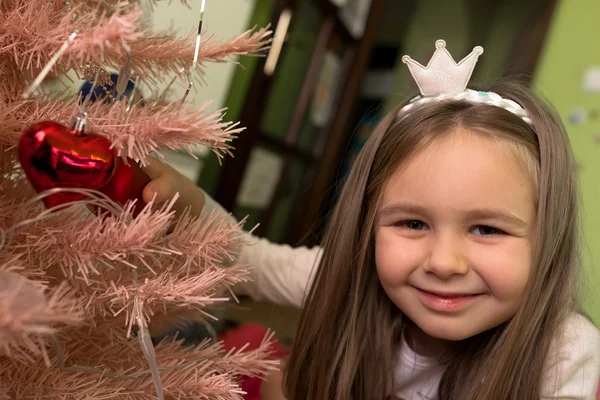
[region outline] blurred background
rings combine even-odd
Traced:
[[[278,243],[311,245],[319,243],[326,216],[335,202],[337,191],[372,128],[389,109],[419,92],[401,58],[405,53],[425,65],[433,53],[435,40],[443,38],[457,62],[479,44],[486,51],[480,58],[471,81],[472,85],[488,87],[503,79],[515,78],[530,84],[556,108],[565,122],[579,163],[584,206],[584,259],[587,276],[583,296],[584,307],[596,324],[600,324],[600,277],[596,271],[600,256],[600,50],[596,43],[600,33],[600,2],[595,0],[333,0],[207,0],[205,21],[206,31],[226,37],[258,25],[272,24],[277,39],[266,58],[240,58],[241,67],[213,65],[207,70],[208,86],[198,90],[215,100],[214,107],[228,107],[227,119],[240,121],[247,128],[234,143],[234,158],[227,158],[221,167],[214,155],[205,152],[198,162],[182,154],[172,162],[239,219],[248,216],[247,229],[259,223],[256,233]],[[252,311],[233,311],[238,318],[260,321],[274,327],[280,335],[292,337],[298,312],[264,304],[251,304]],[[155,14],[154,25],[193,26],[195,15],[183,18],[174,4]],[[201,1],[195,0],[189,4],[196,9]]]
[[[240,122],[246,129],[234,143],[234,158],[227,157],[220,166],[215,155],[203,148],[197,148],[197,160],[184,153],[169,153],[166,161],[195,182],[240,220],[248,215],[247,230],[260,223],[255,233],[276,242],[297,245],[319,244],[324,223],[353,160],[379,119],[393,106],[417,94],[418,90],[401,59],[405,53],[425,65],[433,53],[435,40],[443,38],[456,60],[462,59],[478,44],[486,50],[480,58],[470,86],[488,87],[501,80],[515,77],[529,84],[555,107],[565,122],[579,163],[584,207],[583,224],[585,240],[584,255],[586,274],[583,302],[586,312],[600,325],[600,278],[597,272],[600,254],[600,50],[597,39],[600,35],[600,0],[207,0],[204,21],[204,34],[227,38],[254,27],[270,24],[275,32],[275,41],[267,56],[262,58],[241,57],[238,65],[214,64],[206,66],[206,86],[196,88],[192,95],[198,107],[208,100],[212,100],[211,109],[228,108],[226,119]],[[189,9],[175,1],[161,2],[148,12],[148,23],[153,31],[169,30],[183,35],[195,32],[201,0],[188,0]],[[289,341],[293,336],[298,314],[295,310],[244,301],[229,316],[236,321],[257,321],[274,328],[282,340]],[[184,86],[174,88],[179,97],[185,90]]]

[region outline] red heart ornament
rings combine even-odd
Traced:
[[[79,188],[99,190],[111,179],[116,167],[116,157],[109,140],[101,136],[76,132],[52,121],[44,121],[33,125],[23,132],[19,142],[19,157],[20,163],[26,175],[34,188],[38,193],[55,188]],[[48,208],[73,201],[81,200],[85,195],[64,192],[51,195],[44,198],[43,202]]]
[[[109,181],[100,191],[122,206],[129,200],[137,199],[133,212],[134,217],[138,215],[146,205],[142,197],[143,188],[152,180],[142,170],[134,160],[129,158],[127,160],[128,165],[120,158],[118,157],[115,172]]]

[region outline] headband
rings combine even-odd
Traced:
[[[418,105],[446,100],[462,100],[472,103],[482,103],[500,107],[514,114],[531,126],[532,121],[525,109],[513,100],[506,99],[494,92],[485,92],[466,89],[479,56],[484,52],[482,46],[476,46],[470,54],[458,63],[456,63],[446,48],[445,40],[439,40],[435,42],[436,50],[426,67],[406,55],[401,59],[408,67],[410,72],[418,86],[421,94],[413,99],[399,111],[399,115],[403,114]]]

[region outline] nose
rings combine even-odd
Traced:
[[[424,265],[424,270],[437,276],[442,279],[447,279],[455,275],[463,275],[468,272],[469,266],[465,256],[464,255],[462,239],[457,235],[450,232],[443,233],[439,232],[432,237],[429,253],[429,256]]]

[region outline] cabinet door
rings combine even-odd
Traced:
[[[215,199],[239,219],[249,216],[245,227],[249,229],[260,223],[255,233],[277,242],[288,242],[293,221],[300,215],[307,196],[318,195],[306,190],[318,173],[331,130],[331,119],[336,113],[345,90],[361,39],[353,37],[340,18],[339,10],[328,0],[283,0],[273,2],[273,41],[269,54],[257,63],[238,119],[246,129],[234,143],[234,158],[225,159],[214,194]]]

